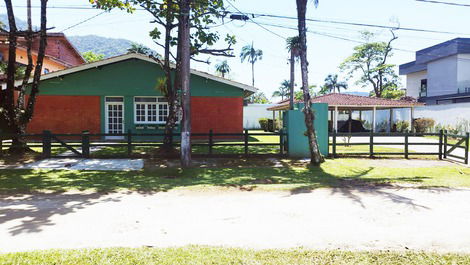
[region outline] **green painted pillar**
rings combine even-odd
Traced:
[[[288,157],[303,158],[310,156],[308,141],[306,134],[306,129],[304,115],[302,111],[297,109],[298,110],[289,110],[284,113],[285,125],[285,131],[287,132],[288,146]],[[324,156],[328,156],[328,104],[324,103],[316,103],[311,105],[313,110],[314,110],[315,118],[314,124],[317,136],[317,140],[319,145],[320,151]]]

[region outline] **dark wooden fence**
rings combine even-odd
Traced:
[[[42,148],[42,156],[46,158],[53,156],[52,149],[62,147],[73,153],[71,156],[88,158],[90,156],[92,147],[114,147],[125,148],[129,157],[133,155],[133,150],[137,147],[158,147],[163,145],[164,133],[133,133],[129,130],[127,133],[117,134],[93,134],[85,131],[80,134],[59,134],[46,131],[40,134],[25,134],[21,136],[31,148]],[[255,147],[270,146],[278,149],[278,154],[285,155],[285,134],[282,130],[278,132],[262,133],[250,133],[247,129],[242,133],[215,133],[211,130],[207,133],[195,133],[191,134],[192,139],[192,147],[203,146],[207,147],[207,151],[206,155],[215,155],[214,151],[215,147],[234,147],[238,146],[243,147],[242,155],[259,154],[265,153],[253,152],[249,147]],[[253,140],[252,136],[274,136],[279,137],[279,142],[266,142]],[[11,139],[12,135],[4,134],[0,136],[0,153],[11,145],[10,141],[1,142],[1,139]],[[173,139],[172,145],[179,146],[180,133],[172,133]],[[109,140],[105,137],[122,137],[122,139],[117,139]],[[241,154],[239,153],[233,152],[233,154]]]
[[[464,135],[459,135],[449,134],[446,130],[442,130],[438,133],[352,133],[337,133],[333,132],[329,135],[331,139],[329,143],[330,150],[329,154],[331,157],[350,156],[367,156],[371,157],[380,156],[404,156],[404,158],[408,159],[410,155],[417,156],[436,156],[440,159],[451,157],[460,160],[466,164],[468,164],[469,158],[469,140],[470,136],[468,132]],[[337,150],[339,146],[353,147],[354,146],[368,146],[367,152],[342,152]],[[416,152],[410,151],[410,146],[436,146],[439,148],[434,152]],[[403,146],[403,151],[383,152],[375,151],[375,147],[386,147],[389,146]],[[412,142],[414,137],[423,137],[426,136],[435,136],[439,141],[437,142],[429,140],[428,142]],[[387,137],[399,137],[403,138],[403,142],[389,141],[388,142]],[[366,138],[368,141],[358,142],[348,142],[347,138],[352,140],[353,136],[355,141],[360,137]],[[456,149],[463,149],[464,156],[455,154]],[[346,138],[346,142],[338,142],[338,137]],[[455,143],[450,143],[448,139],[453,139]]]

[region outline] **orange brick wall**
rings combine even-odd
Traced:
[[[243,100],[241,97],[237,98],[211,97],[192,97],[191,104],[192,133],[208,133],[211,128],[216,133],[241,133],[243,130]]]
[[[35,112],[32,120],[27,127],[27,131],[30,133],[39,133],[46,129],[57,133],[80,133],[85,130],[90,130],[91,133],[100,133],[101,129],[100,123],[101,121],[100,96],[52,96],[44,95],[42,96],[38,96],[35,108]]]

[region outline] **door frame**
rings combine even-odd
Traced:
[[[104,112],[105,122],[104,126],[105,128],[105,133],[108,134],[109,132],[109,117],[108,106],[111,105],[121,105],[122,107],[122,133],[126,132],[125,131],[125,106],[124,102],[125,98],[122,96],[105,96],[104,99],[104,104],[105,114]],[[119,102],[107,102],[105,99],[109,97],[118,97],[123,99],[123,101]],[[105,140],[121,140],[125,138],[124,136],[105,136]]]

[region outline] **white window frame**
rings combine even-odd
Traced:
[[[159,96],[134,96],[133,100],[134,102],[134,123],[137,124],[164,124],[167,122],[163,121],[159,121],[160,116],[159,115],[159,106],[162,105],[166,105],[167,107],[167,114],[169,111],[169,106],[168,102],[159,102],[159,98],[167,99],[165,97]],[[150,121],[148,120],[149,116],[149,105],[156,105],[156,121]],[[137,121],[137,105],[144,105],[144,121]],[[154,102],[136,102],[136,98],[154,98],[157,100]]]

